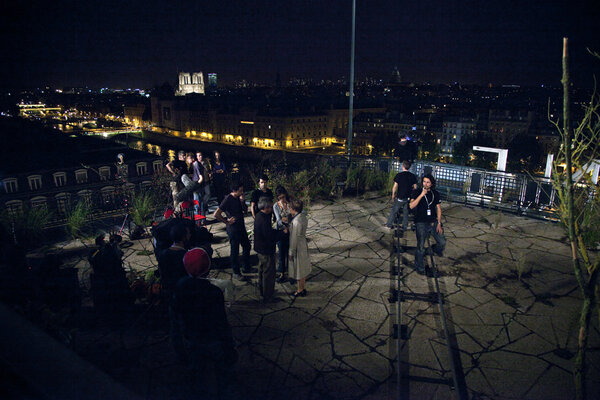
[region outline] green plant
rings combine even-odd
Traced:
[[[497,192],[496,194],[494,194],[490,200],[489,205],[489,209],[493,209],[498,207],[500,200],[500,196]]]
[[[89,236],[89,232],[86,230],[89,219],[91,212],[89,205],[83,201],[79,201],[76,206],[67,213],[66,220],[66,228],[67,232],[73,239],[78,238],[83,238]]]
[[[357,166],[350,166],[346,172],[346,188],[349,189],[355,188],[356,192],[357,197],[359,192],[361,185],[365,180],[365,171],[361,168]]]
[[[43,231],[46,226],[51,220],[53,215],[46,206],[33,208],[25,208],[21,211],[10,214],[5,210],[1,216],[1,237],[5,240],[12,240],[16,239],[17,242],[28,248],[38,247],[44,240],[44,236]]]
[[[374,190],[381,190],[385,186],[387,179],[387,174],[383,172],[372,169],[365,169],[364,171],[365,191]]]
[[[524,251],[520,251],[517,258],[516,263],[516,271],[518,280],[521,280],[523,276],[531,272],[532,268],[531,267],[527,262],[526,258],[526,254]]]
[[[579,203],[583,202],[583,199],[587,199],[587,204],[579,204],[576,207],[580,209],[581,219],[581,238],[584,246],[591,249],[597,249],[600,244],[600,196],[589,193],[586,193],[586,196],[579,196]]]
[[[500,224],[502,220],[502,213],[501,211],[497,211],[495,214],[494,223],[493,222],[494,229],[498,229]]]
[[[390,195],[394,184],[394,178],[396,174],[396,172],[392,170],[391,169],[388,173],[382,172],[381,171],[382,177],[382,179],[383,183],[381,188],[379,189],[378,193],[381,197],[382,196]]]
[[[156,204],[153,196],[150,192],[146,191],[136,195],[131,203],[130,212],[131,217],[134,223],[139,227],[146,227],[151,223]]]
[[[21,236],[21,239],[30,244],[35,246],[36,245],[43,240],[43,230],[52,218],[52,214],[46,206],[33,208],[25,210],[23,216],[16,228],[17,237]]]

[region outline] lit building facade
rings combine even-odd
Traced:
[[[334,109],[301,113],[294,111],[281,111],[273,113],[244,108],[236,112],[223,112],[206,107],[202,107],[183,98],[172,97],[168,98],[151,97],[151,102],[153,130],[185,138],[211,141],[237,145],[244,145],[272,149],[300,150],[331,147],[342,151],[346,141],[348,118],[348,109]],[[354,109],[354,116],[364,112],[382,112],[382,108],[371,108],[367,109]]]
[[[463,137],[480,133],[485,133],[487,129],[487,119],[483,118],[478,113],[477,115],[465,116],[448,116],[444,117],[443,126],[441,134],[438,134],[438,143],[440,147],[441,156],[452,157],[454,147]]]
[[[503,110],[489,109],[489,116],[488,133],[494,141],[497,148],[507,148],[512,139],[518,135],[527,135],[534,120],[534,113],[531,111],[509,110]]]
[[[127,105],[123,107],[124,120],[126,124],[131,125],[137,128],[140,127],[149,127],[151,123],[150,113],[145,104],[134,104],[132,105]]]
[[[202,72],[189,73],[185,72],[179,72],[179,84],[178,89],[175,93],[176,96],[183,96],[194,93],[199,94],[204,94],[205,90],[204,81]]]

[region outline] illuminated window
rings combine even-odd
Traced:
[[[28,181],[30,189],[31,190],[37,190],[41,189],[42,186],[41,175],[33,175],[28,177]]]
[[[147,173],[147,163],[145,162],[138,162],[136,165],[137,176],[146,175]]]
[[[15,178],[10,178],[8,179],[4,179],[2,182],[6,193],[14,193],[18,191],[18,186],[17,179]]]
[[[108,166],[104,166],[99,168],[99,172],[100,178],[101,181],[105,181],[110,179],[110,167]]]
[[[87,183],[88,180],[87,171],[86,169],[80,169],[75,171],[76,182],[79,184]]]

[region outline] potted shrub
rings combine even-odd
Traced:
[[[135,227],[130,234],[130,239],[135,240],[141,238],[145,232],[145,228],[151,224],[155,208],[155,202],[153,196],[148,192],[142,192],[134,197],[130,207],[130,216],[135,225]]]
[[[84,201],[79,201],[76,206],[69,211],[66,217],[66,228],[68,233],[72,239],[81,239],[91,235],[88,231],[88,225],[89,219],[91,212],[89,205]]]

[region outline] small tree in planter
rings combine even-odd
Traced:
[[[1,215],[3,236],[10,238],[12,240],[16,239],[16,242],[29,249],[38,248],[44,241],[44,236],[43,231],[45,227],[52,219],[52,213],[45,207],[25,208],[19,212],[11,214],[5,211]]]
[[[571,125],[570,98],[570,78],[568,60],[568,42],[565,37],[563,51],[563,118],[561,127],[558,122],[553,122],[561,135],[562,145],[555,159],[552,177],[552,182],[559,198],[557,213],[568,234],[571,250],[571,260],[576,278],[581,292],[582,302],[579,320],[579,332],[577,338],[577,354],[575,359],[574,372],[576,395],[577,400],[588,399],[586,380],[588,369],[586,355],[588,347],[589,332],[592,328],[592,314],[599,301],[600,297],[599,289],[600,257],[587,249],[593,245],[594,240],[600,236],[598,226],[593,222],[598,220],[596,211],[600,208],[600,198],[589,175],[584,173],[577,179],[572,170],[584,170],[600,156],[600,101],[595,92],[591,101],[583,106],[584,116],[574,129]],[[564,173],[558,168],[563,162],[566,166]]]
[[[130,238],[134,240],[141,238],[145,234],[145,229],[152,221],[152,220],[156,205],[155,199],[152,194],[146,191],[136,195],[133,200],[130,207],[130,214],[132,220],[136,226],[134,230],[130,233]]]
[[[67,233],[74,239],[79,239],[87,237],[91,234],[88,231],[88,225],[89,219],[91,212],[89,205],[84,201],[79,201],[75,207],[69,211],[66,217],[66,225]]]

